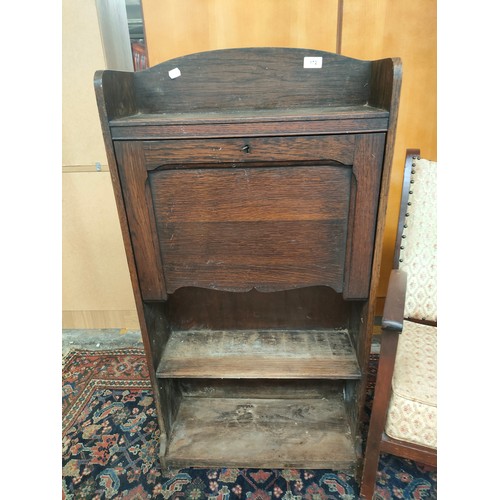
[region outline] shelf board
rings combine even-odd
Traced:
[[[387,110],[364,105],[355,105],[342,107],[303,107],[282,109],[244,110],[239,109],[219,111],[202,110],[193,112],[175,113],[139,113],[109,121],[112,127],[142,126],[153,125],[204,123],[237,123],[271,121],[289,121],[302,120],[306,117],[309,120],[342,119],[377,118],[386,118],[390,115]]]
[[[180,468],[190,466],[272,468],[283,468],[350,469],[355,465],[357,458],[347,419],[341,391],[326,399],[263,399],[239,398],[185,397],[181,403],[168,448],[160,458],[163,466]]]
[[[228,110],[218,111],[202,110],[186,113],[160,113],[148,114],[140,113],[111,120],[110,125],[112,138],[116,140],[140,139],[145,140],[191,138],[276,136],[379,132],[387,132],[389,111],[365,105],[354,105],[345,107],[316,107],[263,110]]]
[[[278,330],[241,330],[227,331],[191,330],[189,331],[174,331],[168,340],[157,370],[157,377],[162,378],[265,378],[288,379],[359,379],[361,375],[355,352],[346,330],[302,330],[298,331]]]

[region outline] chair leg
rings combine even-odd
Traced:
[[[368,500],[372,500],[374,493],[379,460],[380,445],[384,429],[388,406],[391,394],[391,384],[394,367],[394,362],[399,336],[399,332],[383,330],[382,335],[381,346],[376,384],[368,433],[365,454],[365,458],[360,491],[361,498]]]
[[[379,448],[380,438],[378,439],[373,435],[371,441],[368,437],[365,454],[365,458],[361,483],[360,490],[360,499],[372,500],[374,494],[379,461],[379,456],[380,446]]]
[[[377,411],[377,406],[383,406],[381,399],[374,399],[372,410],[372,416],[369,427],[366,444],[364,464],[362,478],[360,488],[360,499],[372,500],[375,490],[377,473],[378,469],[380,453],[380,447],[384,426],[384,424],[378,416]]]

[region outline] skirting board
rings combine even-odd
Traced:
[[[139,322],[136,310],[79,310],[67,311],[62,311],[62,325],[63,329],[87,329],[110,328],[125,328],[134,330],[139,329]]]

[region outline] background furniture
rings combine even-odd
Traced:
[[[382,324],[382,334],[380,358],[367,442],[361,494],[364,498],[371,499],[374,491],[379,453],[391,453],[436,467],[437,445],[437,378],[436,367],[437,333],[436,259],[437,237],[436,203],[437,175],[436,163],[421,159],[419,150],[407,150],[397,243]]]
[[[190,466],[300,467],[344,469],[360,466],[361,452],[360,420],[363,414],[367,371],[381,256],[382,238],[401,80],[400,60],[360,61],[316,50],[266,48],[225,50],[201,53],[175,59],[138,73],[104,71],[96,73],[95,84],[101,121],[157,408],[161,432],[160,460],[162,468]]]

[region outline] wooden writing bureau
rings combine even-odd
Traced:
[[[214,51],[185,56],[137,73],[103,71],[96,74],[95,85],[105,143],[161,429],[160,456],[161,468],[194,466],[281,467],[347,469],[359,465],[361,456],[360,422],[363,410],[385,212],[401,76],[400,60],[361,61],[311,49],[253,48]],[[304,57],[315,57],[313,68],[304,67]]]

